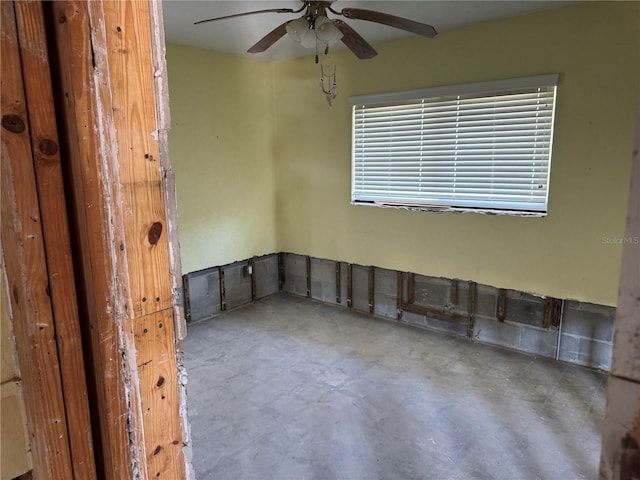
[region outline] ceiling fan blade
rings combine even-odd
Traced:
[[[194,22],[194,25],[225,19],[257,14],[266,13],[296,13],[302,11],[302,9],[298,10],[294,10],[289,8],[275,8],[269,9],[259,10],[241,13],[224,16]]]
[[[340,12],[336,12],[347,18],[369,21],[386,25],[411,32],[420,35],[428,37],[433,37],[437,35],[437,31],[433,26],[408,19],[380,12],[355,8],[345,8]]]
[[[266,51],[270,47],[277,41],[286,34],[286,26],[289,21],[287,21],[280,25],[270,32],[251,47],[246,51],[249,53],[260,53]]]
[[[341,40],[359,59],[368,59],[377,55],[376,51],[369,43],[347,24],[340,20],[333,20],[336,27],[342,32],[343,36]]]

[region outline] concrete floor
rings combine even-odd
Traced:
[[[278,294],[236,311],[190,325],[185,346],[194,467],[198,480],[375,479],[410,479],[565,480],[597,478],[601,429],[605,403],[606,374],[487,346],[440,333],[415,329],[304,299]]]

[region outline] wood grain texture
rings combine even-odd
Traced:
[[[153,66],[154,89],[156,102],[157,132],[162,178],[169,260],[169,265],[174,313],[175,332],[178,342],[186,337],[187,332],[183,301],[182,269],[179,246],[176,186],[169,156],[169,143],[168,136],[171,126],[169,102],[169,94],[165,39],[162,12],[162,3],[151,0],[149,4],[150,9],[151,51]],[[182,347],[179,342],[178,348]]]
[[[176,357],[172,281],[164,203],[163,174],[156,120],[156,98],[153,66],[150,5],[146,2],[107,2],[102,2],[106,52],[110,78],[110,98],[113,115],[114,139],[118,147],[118,179],[123,211],[124,235],[123,243],[127,261],[127,270],[131,307],[129,314],[133,327],[137,366],[138,390],[144,441],[145,469],[149,478],[183,479],[185,475]]]
[[[52,23],[54,36],[58,76],[57,82],[61,90],[61,139],[64,143],[72,195],[75,243],[79,274],[78,282],[82,293],[81,312],[88,331],[88,341],[92,359],[90,375],[93,380],[91,394],[92,405],[96,410],[98,422],[98,468],[105,478],[132,478],[136,452],[130,448],[128,423],[132,421],[126,377],[123,360],[128,360],[126,347],[121,340],[125,330],[121,322],[127,310],[128,287],[127,277],[122,266],[123,256],[116,253],[124,235],[121,225],[116,192],[117,181],[112,171],[118,163],[108,128],[109,98],[109,76],[104,51],[104,39],[100,40],[99,14],[90,15],[89,7],[99,9],[99,2],[93,2],[89,5],[83,1],[59,1],[48,4],[48,18],[58,20]]]
[[[73,266],[60,154],[46,37],[42,6],[40,2],[17,2],[16,7],[18,34],[30,126],[40,210],[42,220],[46,257],[63,388],[74,474],[77,479],[95,480],[96,475],[81,335],[77,305],[75,280]]]
[[[169,257],[162,185],[162,175],[156,121],[155,96],[151,50],[151,33],[149,5],[145,2],[108,2],[103,2],[106,39],[106,48],[111,78],[111,98],[116,139],[118,146],[120,183],[122,187],[122,200],[125,218],[125,248],[128,260],[128,271],[133,318],[172,307],[171,279],[168,269]],[[160,233],[156,236],[150,235],[153,228]]]
[[[54,321],[50,300],[42,227],[38,202],[28,119],[24,93],[13,2],[0,2],[2,19],[1,58],[2,156],[1,160],[2,222],[1,236],[18,354],[24,383],[25,404],[36,478],[74,478],[71,460]]]
[[[182,453],[183,441],[182,424],[174,420],[179,418],[179,404],[176,357],[171,347],[175,337],[172,308],[137,319],[134,332],[136,349],[138,353],[138,371],[141,402],[144,424],[144,436],[147,466],[149,478],[172,479],[184,479],[184,461]]]
[[[78,281],[82,295],[82,310],[89,324],[89,341],[92,357],[93,399],[98,415],[100,473],[106,478],[184,478],[185,467],[182,452],[182,431],[173,317],[175,309],[171,273],[164,206],[163,176],[156,123],[156,99],[151,42],[150,4],[144,1],[54,1],[48,7],[54,33],[59,85],[62,91],[61,113],[73,201],[74,231],[80,264]],[[159,324],[160,317],[165,330],[157,331]]]

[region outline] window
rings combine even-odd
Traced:
[[[547,204],[557,75],[541,76],[436,88],[415,91],[353,97],[352,180],[352,204],[363,204],[428,209],[476,211],[543,216],[547,211]]]

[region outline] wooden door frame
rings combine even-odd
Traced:
[[[168,99],[160,2],[88,0],[49,2],[2,2],[2,240],[17,348],[23,377],[29,436],[32,443],[35,478],[115,479],[130,478],[189,478],[193,475],[182,449],[189,446],[184,387],[179,379],[182,368],[181,343],[186,331],[181,306],[181,276],[178,247],[174,181],[167,155]]]

